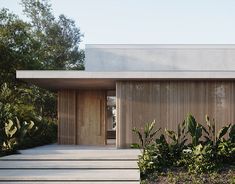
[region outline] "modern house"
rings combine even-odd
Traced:
[[[142,128],[146,122],[156,120],[158,126],[162,128],[177,129],[176,125],[184,120],[185,116],[189,113],[193,114],[200,123],[204,123],[205,116],[206,114],[215,119],[217,130],[226,124],[235,122],[235,45],[86,45],[85,71],[17,71],[17,78],[29,82],[38,86],[58,92],[58,118],[59,122],[58,139],[58,144],[101,145],[109,144],[109,138],[116,138],[116,148],[126,148],[132,143],[136,141],[136,137],[132,133],[133,127]]]

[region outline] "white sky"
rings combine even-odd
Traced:
[[[170,44],[168,43],[184,44],[188,43],[193,44],[235,44],[235,0],[52,0],[52,7],[55,15],[64,14],[73,19],[84,34],[83,45],[87,43],[95,43],[102,44],[109,43],[116,44],[120,43],[137,44]],[[19,5],[19,0],[0,0],[0,8],[4,7],[8,8],[14,12],[20,15],[21,9]]]

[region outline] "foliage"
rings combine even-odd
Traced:
[[[37,127],[34,126],[34,122],[30,121],[29,123],[25,121],[21,123],[17,117],[16,117],[14,121],[10,119],[6,122],[3,124],[5,125],[0,131],[0,144],[2,152],[8,153],[13,152],[15,152],[17,147],[19,147],[23,142],[26,135],[26,134],[30,134],[32,132],[37,130]]]
[[[155,144],[153,144],[154,137],[156,134],[160,129],[156,130],[154,130],[155,121],[148,123],[144,126],[144,130],[143,133],[139,130],[135,128],[133,130],[134,133],[138,136],[140,144],[136,143],[135,143],[130,146],[133,148],[137,148],[141,149],[142,153],[139,157],[138,165],[142,172],[141,173],[142,177],[143,177],[149,173],[150,173],[157,169],[158,165],[158,158],[159,154],[154,150],[156,150],[155,146],[157,145]]]
[[[34,132],[27,135],[21,145],[20,145],[22,149],[27,148],[38,146],[39,146],[56,142],[57,138],[57,124],[55,120],[51,120],[45,118],[37,122],[35,122],[35,126],[37,127],[37,131]]]
[[[9,88],[7,84],[4,83],[1,87],[0,92],[0,144],[1,148],[0,151],[0,155],[8,154],[13,153],[18,149],[26,148],[50,143],[55,142],[56,139],[57,129],[56,121],[50,118],[41,118],[41,112],[37,112],[35,107],[33,103],[34,98],[29,96],[30,92],[25,89],[21,89],[15,88],[13,90]],[[32,102],[29,104],[27,103]]]
[[[19,137],[24,137],[16,143],[9,143],[9,145],[17,145],[17,148],[24,148],[54,142],[56,137],[56,95],[51,92],[23,82],[16,79],[15,74],[16,70],[80,70],[84,69],[84,51],[79,48],[81,40],[83,36],[74,21],[64,15],[57,17],[53,16],[50,0],[22,0],[21,5],[23,8],[23,12],[27,19],[22,19],[15,14],[4,8],[0,9],[0,86],[0,130],[3,131],[6,124],[11,127],[15,127],[16,117],[20,123],[21,128],[16,128],[22,130],[15,133]],[[37,131],[23,131],[25,126],[23,122],[30,122],[32,121],[38,129]],[[12,121],[14,125],[10,126],[9,121]]]
[[[210,119],[206,114],[206,121],[207,129],[206,127],[202,127],[204,132],[205,132],[206,135],[204,136],[206,140],[205,143],[208,144],[208,143],[214,145],[214,146],[218,146],[218,145],[222,140],[223,136],[227,133],[231,125],[230,124],[221,128],[216,135],[215,124],[214,119],[212,123],[211,124]]]
[[[223,168],[223,170],[218,172],[206,173],[197,174],[193,173],[190,173],[184,170],[177,168],[173,168],[165,172],[159,173],[155,173],[140,183],[145,184],[165,183],[176,184],[207,184],[205,183],[212,184],[234,184],[235,182],[235,169],[233,168],[228,167],[227,169]]]
[[[172,159],[174,163],[175,162],[179,159],[182,153],[183,149],[185,149],[185,144],[188,139],[186,138],[187,134],[186,129],[186,123],[184,120],[183,123],[179,124],[178,123],[177,130],[177,134],[175,131],[171,130],[169,130],[165,129],[165,132],[168,137],[173,141],[169,143],[169,148],[168,153],[172,153],[171,158]],[[166,141],[164,145],[168,143]]]
[[[17,130],[16,125],[15,127],[13,123],[10,119],[8,123],[7,121],[4,125],[5,125],[0,131],[0,142],[1,150],[4,152],[14,152],[15,150],[16,141],[15,136]]]
[[[134,128],[133,131],[138,137],[140,141],[140,144],[136,143],[131,144],[132,148],[140,148],[144,150],[153,142],[154,137],[156,134],[160,129],[156,130],[154,130],[155,121],[148,123],[144,126],[144,130],[143,135],[138,129]]]
[[[29,20],[30,32],[36,42],[35,45],[36,49],[36,56],[40,58],[40,60],[44,62],[43,67],[47,69],[84,69],[83,63],[84,57],[84,52],[79,50],[79,45],[81,41],[82,34],[80,33],[80,29],[76,27],[75,22],[64,15],[63,14],[58,17],[58,19],[52,14],[52,10],[49,1],[22,0],[23,11]]]
[[[197,146],[199,143],[199,139],[201,138],[202,134],[202,125],[196,122],[195,118],[190,114],[186,117],[186,122],[188,131],[192,139],[192,144],[193,146]]]
[[[151,132],[154,128],[155,122],[151,124],[146,124],[145,130],[151,130],[143,133],[135,128],[133,132],[138,135],[140,144],[134,144],[134,147],[143,149],[142,153],[139,157],[139,161],[138,163],[142,178],[144,179],[156,172],[158,173],[173,167],[177,167],[185,169],[191,173],[209,173],[220,169],[225,164],[235,164],[235,160],[234,125],[229,125],[222,127],[217,133],[216,131],[214,123],[211,123],[208,116],[206,116],[206,127],[198,123],[193,116],[189,114],[183,122],[178,125],[177,131],[174,131],[165,129],[165,134],[169,137],[170,141],[167,141],[164,135],[162,134],[153,141],[153,137],[148,136],[145,140],[146,135],[151,135]],[[201,139],[203,132],[205,136],[205,140]],[[191,139],[186,139],[189,135]],[[154,130],[154,136],[156,133]]]
[[[229,136],[229,140],[233,143],[235,143],[235,124],[233,124],[230,128]]]
[[[190,157],[191,162],[188,166],[189,171],[197,173],[201,173],[211,171],[215,169],[217,165],[216,161],[215,163],[216,157],[216,153],[212,145],[208,144],[204,146],[202,144],[198,144],[200,145],[195,146],[192,151],[191,154],[191,159]]]
[[[222,141],[218,144],[217,151],[218,160],[221,162],[230,164],[233,163],[235,164],[235,143],[230,140],[224,140]]]

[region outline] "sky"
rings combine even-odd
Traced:
[[[235,0],[51,0],[53,11],[56,16],[63,14],[75,20],[76,24],[84,35],[82,46],[87,43],[92,44],[235,44]],[[20,0],[0,0],[0,8],[5,7],[22,16],[21,9],[19,4]]]

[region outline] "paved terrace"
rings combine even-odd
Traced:
[[[94,147],[63,145],[48,145],[44,146],[20,151],[21,154],[17,154],[3,157],[0,158],[0,183],[21,184],[31,184],[35,183],[42,184],[63,184],[61,183],[72,184],[76,183],[81,184],[95,183],[98,184],[104,183],[105,184],[111,183],[116,184],[118,183],[123,184],[139,184],[140,176],[137,164],[137,161],[139,150],[127,149],[118,149],[109,146],[105,147]]]

